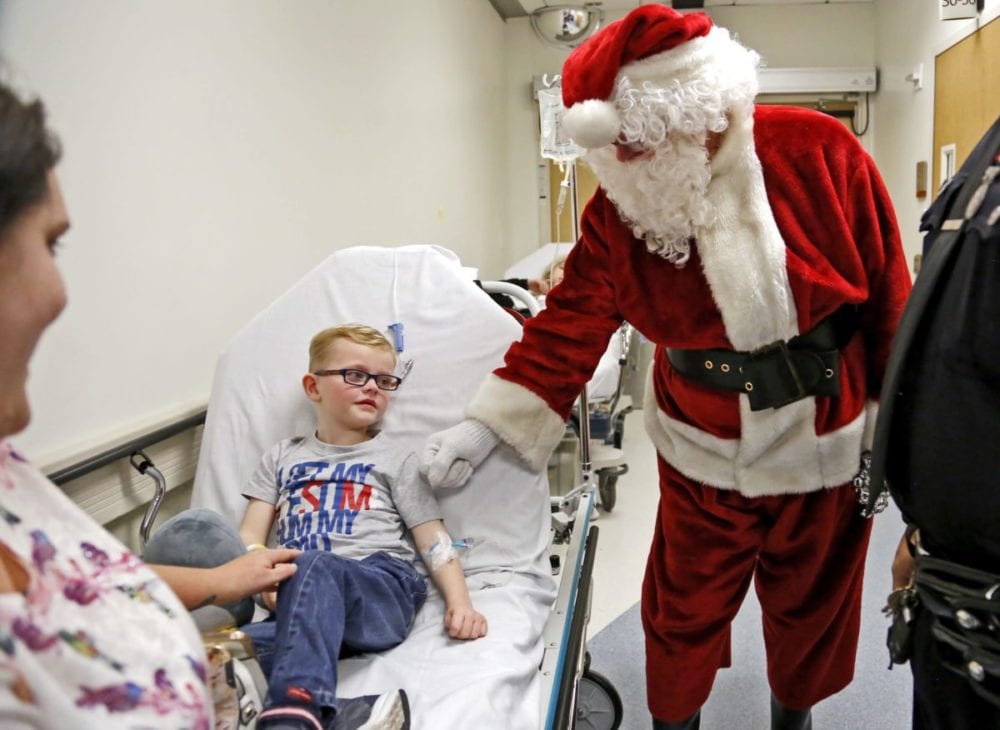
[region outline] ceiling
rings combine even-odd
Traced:
[[[492,5],[499,15],[504,19],[527,16],[532,11],[541,6],[572,4],[573,0],[488,0]],[[704,0],[704,7],[724,6],[779,5],[802,5],[870,2],[874,0]],[[598,4],[605,10],[614,11],[627,11],[653,0],[601,0]],[[671,1],[667,0],[661,4],[671,5]],[[580,0],[578,4],[583,4],[584,0]]]

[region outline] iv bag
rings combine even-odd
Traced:
[[[552,88],[542,88],[537,91],[540,110],[540,153],[542,157],[560,162],[572,161],[583,155],[586,151],[568,138],[562,128],[561,119],[562,115],[566,110],[562,103],[561,89],[556,86]]]

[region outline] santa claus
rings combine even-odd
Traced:
[[[759,58],[702,14],[681,14],[662,5],[647,3],[595,35],[568,56],[562,76],[566,131],[584,148],[601,185],[583,212],[580,238],[566,262],[564,281],[549,294],[546,310],[532,320],[467,408],[467,420],[431,438],[421,458],[431,484],[457,487],[500,441],[534,467],[541,470],[562,435],[575,398],[595,367],[611,335],[625,319],[657,346],[646,391],[645,424],[659,455],[660,506],[642,594],[649,705],[656,728],[696,728],[717,670],[730,664],[730,627],[753,577],[762,609],[773,728],[809,728],[812,705],[846,687],[853,675],[869,522],[861,516],[853,483],[874,425],[875,403],[890,343],[911,284],[892,208],[873,162],[852,135],[834,118],[802,109],[754,106]]]

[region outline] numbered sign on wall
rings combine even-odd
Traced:
[[[941,20],[976,18],[979,12],[978,0],[939,0],[939,16]]]

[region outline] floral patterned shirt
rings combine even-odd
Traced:
[[[190,616],[166,584],[5,442],[0,440],[0,551],[9,572],[16,574],[20,565],[27,577],[25,588],[0,594],[0,728],[176,728],[209,730],[214,720],[205,677],[205,657],[201,639]],[[26,582],[13,575],[15,584]]]

